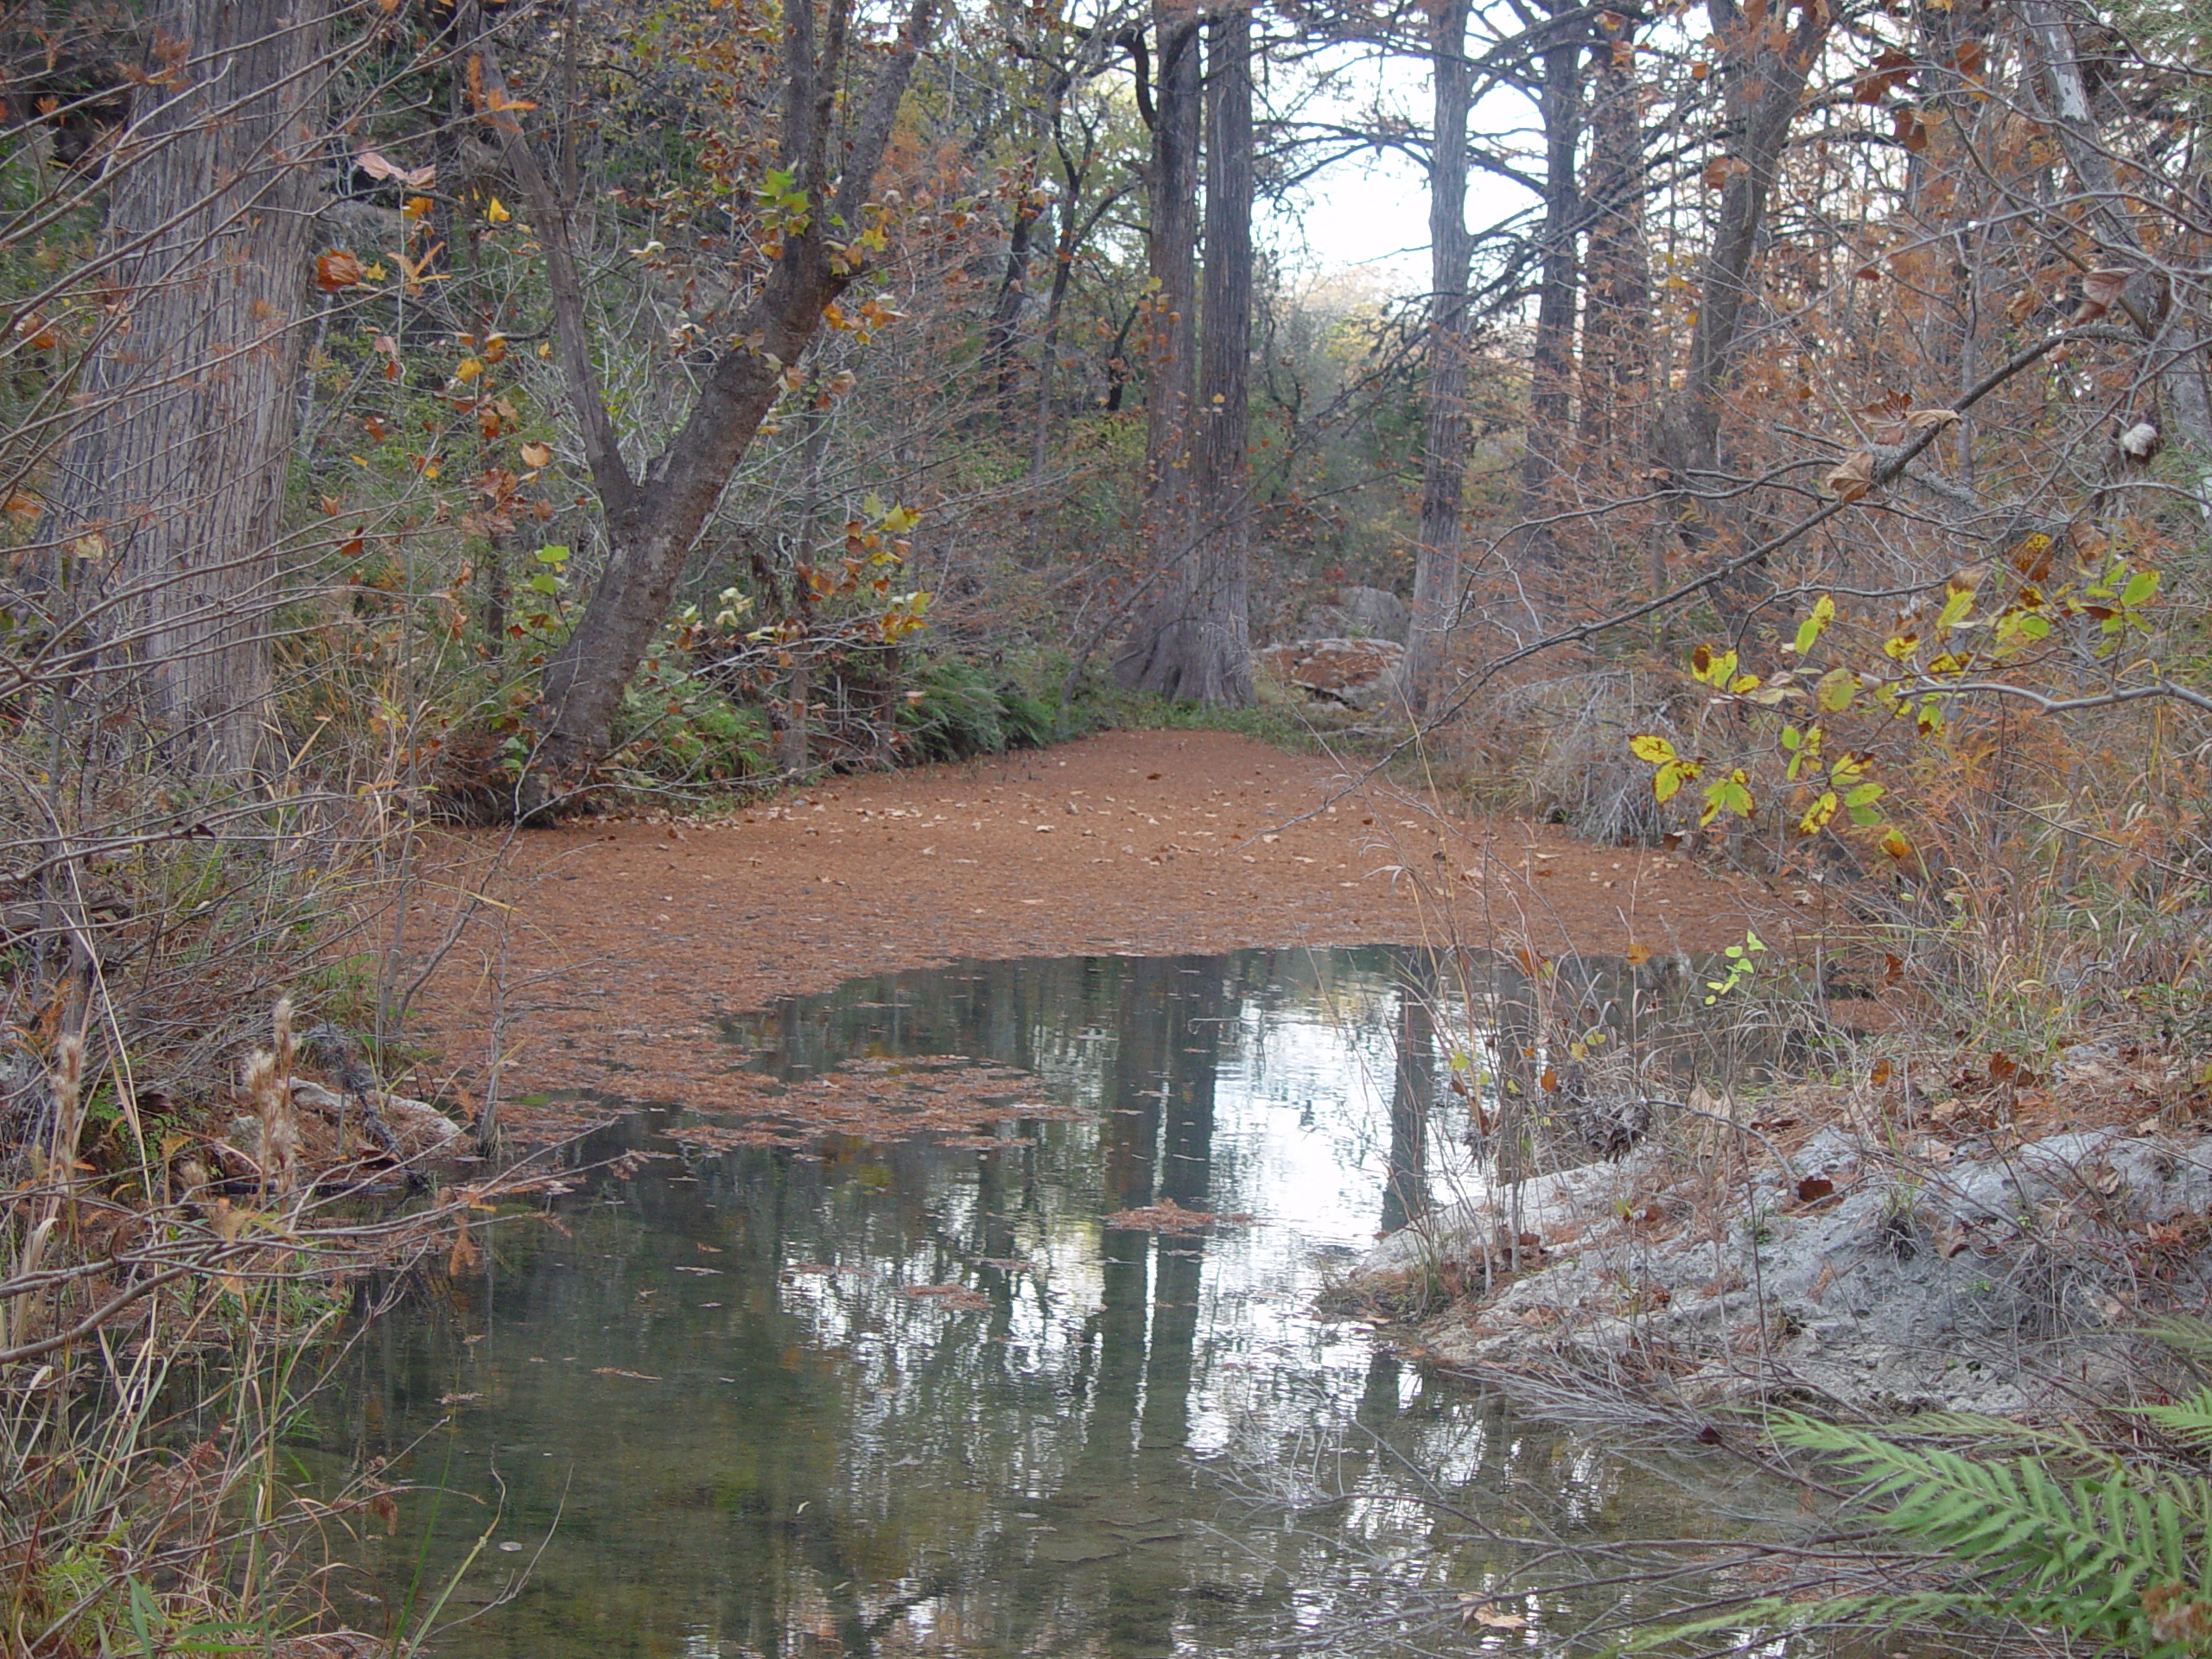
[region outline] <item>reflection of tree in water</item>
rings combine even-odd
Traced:
[[[1425,1106],[1434,1084],[1421,955],[1372,953],[1350,966],[1257,952],[1241,958],[1001,963],[870,982],[783,1009],[741,1037],[785,1076],[821,1075],[855,1055],[968,1054],[1028,1069],[1094,1111],[1086,1122],[1019,1122],[991,1148],[825,1142],[819,1159],[760,1147],[647,1161],[562,1207],[563,1233],[518,1230],[500,1236],[490,1273],[424,1292],[423,1319],[379,1323],[355,1363],[335,1456],[397,1453],[442,1418],[441,1395],[481,1392],[411,1454],[410,1477],[488,1496],[494,1461],[508,1493],[500,1537],[550,1543],[517,1600],[443,1643],[444,1654],[590,1655],[1092,1655],[1148,1659],[1192,1642],[1224,1656],[1272,1650],[1290,1605],[1355,1617],[1382,1586],[1446,1573],[1440,1564],[1346,1573],[1338,1557],[1432,1535],[1433,1516],[1403,1500],[1409,1467],[1459,1494],[1517,1479],[1559,1493],[1555,1437],[1512,1432],[1382,1358],[1328,1364],[1262,1346],[1249,1329],[1252,1281],[1209,1317],[1208,1249],[1234,1262],[1242,1243],[1101,1227],[1099,1217],[1169,1201],[1191,1211],[1231,1207],[1251,1153],[1217,1132],[1223,1069],[1258,1066],[1272,1008],[1316,1030],[1329,973],[1395,1027],[1382,1221],[1427,1201]],[[485,1514],[459,1496],[436,1518],[423,1577],[439,1582],[480,1535]],[[1310,1499],[1324,1471],[1358,1498],[1294,1529],[1278,1524],[1287,1499]],[[430,1505],[410,1497],[383,1579],[404,1586]],[[1268,1523],[1216,1535],[1205,1526],[1260,1486],[1268,1470]],[[581,1150],[586,1163],[650,1143],[650,1124],[626,1121]],[[1192,1454],[1198,1390],[1209,1402],[1200,1456]],[[1605,1482],[1567,1483],[1580,1503]]]

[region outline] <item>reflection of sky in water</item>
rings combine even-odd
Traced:
[[[861,1054],[963,1054],[1024,1067],[1083,1119],[1029,1122],[993,1152],[904,1144],[827,1147],[821,1160],[754,1147],[667,1154],[681,1111],[626,1120],[578,1153],[586,1160],[632,1148],[662,1154],[559,1202],[556,1228],[504,1234],[491,1273],[425,1289],[364,1344],[323,1451],[404,1455],[407,1472],[455,1489],[434,1523],[420,1498],[381,1566],[384,1594],[453,1571],[499,1501],[502,1533],[540,1553],[508,1605],[484,1605],[505,1581],[478,1567],[447,1610],[480,1614],[442,1643],[451,1655],[1261,1655],[1301,1626],[1348,1653],[1406,1640],[1406,1610],[1494,1576],[1497,1550],[1441,1541],[1424,1495],[1567,1527],[1619,1525],[1633,1496],[1601,1449],[1514,1423],[1494,1401],[1451,1389],[1379,1356],[1362,1330],[1310,1317],[1325,1273],[1375,1236],[1392,1139],[1399,958],[1373,950],[1135,962],[997,963],[862,982],[733,1031],[773,1070],[817,1077]],[[1192,1239],[1104,1228],[1102,1215],[1159,1199],[1252,1217]],[[1467,1653],[1500,1643],[1445,1617],[1420,1649]],[[1432,1160],[1464,1160],[1454,1128],[1431,1132]]]

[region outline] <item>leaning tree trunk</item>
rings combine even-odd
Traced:
[[[1461,517],[1467,444],[1465,396],[1470,242],[1464,214],[1468,172],[1466,137],[1473,79],[1465,39],[1471,0],[1446,0],[1432,14],[1431,50],[1435,140],[1429,172],[1432,289],[1427,349],[1421,511],[1406,669],[1408,694],[1417,713],[1428,708],[1459,606]]]
[[[109,162],[109,213],[94,274],[111,300],[75,400],[82,412],[52,479],[40,540],[53,552],[48,595],[99,655],[100,671],[82,681],[89,695],[126,700],[175,765],[213,777],[250,772],[262,747],[270,690],[270,617],[284,590],[279,524],[295,416],[294,385],[324,136],[330,11],[327,0],[158,0],[147,20],[149,75],[133,86],[130,122]]]
[[[833,227],[858,224],[916,60],[935,22],[935,0],[912,0],[899,39],[840,132],[840,86],[851,17],[851,0],[830,0],[821,38],[811,3],[789,3],[782,9],[785,74],[779,165],[794,175],[813,207],[804,228],[789,233],[766,284],[734,328],[738,343],[722,353],[670,445],[634,477],[623,457],[598,379],[585,316],[584,288],[569,228],[575,181],[557,191],[511,118],[489,114],[544,247],[557,347],[572,412],[582,431],[609,541],[608,562],[574,631],[546,666],[540,696],[537,767],[516,803],[526,813],[546,810],[607,751],[623,692],[667,614],[676,586],[700,531],[784,386],[784,371],[805,353],[829,305],[862,274],[857,261],[833,244]]]

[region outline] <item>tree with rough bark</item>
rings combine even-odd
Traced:
[[[1191,0],[1154,0],[1152,87],[1142,103],[1153,142],[1147,172],[1147,247],[1150,283],[1142,319],[1146,405],[1144,499],[1141,533],[1147,567],[1141,619],[1114,667],[1117,678],[1134,688],[1172,693],[1180,679],[1182,623],[1190,608],[1196,523],[1191,450],[1197,389],[1198,320],[1198,187],[1202,116],[1202,19]]]
[[[247,775],[264,756],[270,730],[271,618],[286,595],[282,515],[332,76],[332,4],[324,0],[163,0],[145,20],[145,58],[129,77],[128,116],[102,162],[111,182],[95,265],[79,276],[109,296],[74,392],[68,437],[46,484],[38,608],[78,658],[77,696],[95,720],[145,719],[172,765],[220,779]]]

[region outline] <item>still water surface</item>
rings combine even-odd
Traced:
[[[576,1188],[487,1241],[484,1268],[418,1287],[366,1333],[317,1427],[325,1449],[391,1459],[406,1478],[444,1491],[408,1497],[396,1534],[372,1541],[374,1594],[341,1612],[415,1627],[449,1581],[434,1651],[452,1656],[1114,1656],[1404,1653],[1548,1649],[1606,1605],[1594,1592],[1530,1598],[1500,1626],[1463,1626],[1456,1605],[1511,1563],[1440,1507],[1487,1517],[1509,1532],[1602,1538],[1737,1527],[1721,1512],[1755,1503],[1714,1467],[1625,1462],[1596,1440],[1517,1421],[1497,1400],[1409,1369],[1311,1307],[1328,1274],[1465,1170],[1453,1125],[1423,1122],[1437,1044],[1405,982],[1414,959],[1380,949],[1153,960],[1099,958],[970,964],[868,980],[731,1025],[731,1063],[848,1103],[873,1132],[762,1139],[749,1119],[669,1108],[625,1118],[575,1148]],[[1125,1212],[1164,1202],[1224,1217],[1202,1232],[1145,1231]]]

